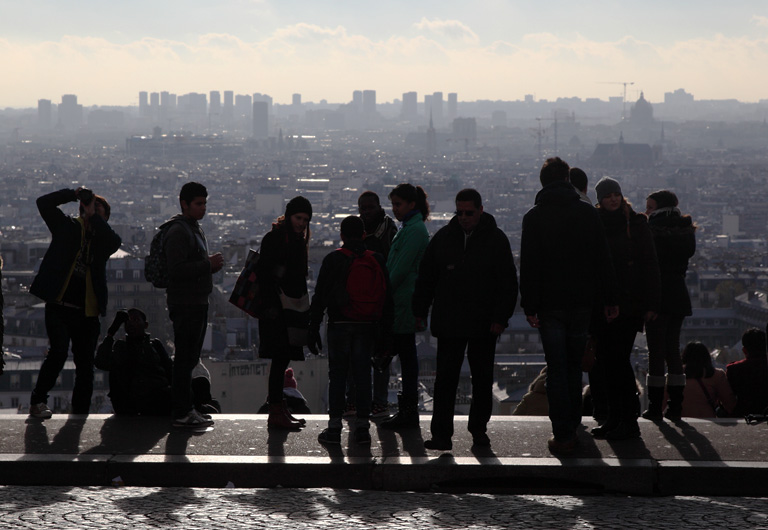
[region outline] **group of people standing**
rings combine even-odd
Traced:
[[[415,334],[428,326],[437,340],[437,363],[429,450],[451,450],[454,408],[462,361],[467,356],[472,377],[472,398],[468,427],[475,445],[488,446],[487,425],[491,415],[494,347],[512,315],[517,301],[518,277],[508,239],[473,188],[461,190],[455,197],[455,216],[430,239],[426,224],[431,211],[422,187],[403,182],[387,195],[397,224],[386,213],[376,193],[367,190],[358,199],[359,216],[349,216],[340,224],[341,247],[324,258],[311,301],[307,287],[312,206],[305,197],[293,197],[262,241],[255,275],[265,309],[259,317],[259,357],[271,359],[268,394],[269,427],[300,430],[307,421],[294,417],[282,390],[290,361],[304,359],[304,346],[316,353],[323,349],[320,327],[326,315],[329,365],[329,423],[318,439],[323,443],[340,443],[343,416],[351,404],[356,416],[354,438],[358,444],[370,443],[369,417],[388,415],[389,359],[398,355],[403,377],[397,413],[380,424],[391,429],[419,427],[419,369]],[[680,353],[680,329],[692,307],[684,277],[695,248],[695,224],[680,211],[675,193],[663,189],[648,196],[645,213],[635,212],[616,180],[606,177],[596,184],[597,206],[586,198],[586,174],[553,157],[540,168],[541,189],[523,221],[520,260],[520,303],[530,325],[539,330],[547,364],[546,391],[553,434],[548,446],[553,453],[569,453],[577,447],[582,414],[582,360],[589,338],[594,344],[595,362],[588,376],[597,424],[592,435],[617,441],[640,437],[637,386],[630,359],[636,334],[645,329],[649,347],[648,408],[641,416],[651,420],[680,420],[689,376]],[[50,418],[46,399],[66,358],[70,340],[77,368],[72,412],[88,413],[93,379],[93,353],[99,333],[98,316],[106,313],[106,259],[120,247],[120,238],[109,226],[109,203],[84,188],[51,193],[38,199],[38,208],[54,237],[30,291],[46,301],[46,326],[51,344],[31,399],[30,415]],[[221,254],[210,254],[199,222],[206,212],[207,191],[201,183],[185,183],[179,197],[181,213],[166,224],[164,250],[168,273],[167,298],[176,351],[172,367],[172,415],[176,426],[207,427],[214,420],[193,406],[192,371],[198,365],[207,323],[212,277],[223,265]],[[80,217],[67,217],[57,206],[75,200],[80,201]],[[146,320],[135,314],[127,324],[142,341]]]

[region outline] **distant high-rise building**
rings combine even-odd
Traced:
[[[477,139],[477,130],[475,118],[455,118],[452,123],[453,134],[454,140],[464,142],[465,147],[475,144]]]
[[[418,107],[418,96],[416,91],[403,93],[401,113],[401,118],[407,120],[412,121],[416,120],[418,113],[417,109]]]
[[[353,93],[352,105],[358,112],[362,112],[363,102],[363,91],[359,90],[355,90]]]
[[[252,126],[251,120],[252,120],[252,95],[241,95],[239,94],[235,96],[235,104],[234,106],[235,116],[239,126],[246,129]]]
[[[171,94],[167,91],[162,91],[160,94],[160,118],[164,120],[174,113],[176,109],[176,98],[175,94]]]
[[[363,113],[369,115],[374,115],[376,112],[376,90],[364,90],[363,92],[362,107]]]
[[[253,102],[266,102],[268,107],[268,113],[272,115],[273,98],[267,94],[255,93],[253,95]]]
[[[151,93],[150,94],[150,107],[152,111],[156,111],[159,107],[160,103],[160,94],[157,92],[153,92]]]
[[[448,93],[447,112],[447,118],[450,123],[458,116],[457,101],[457,93]]]
[[[38,126],[44,129],[48,129],[51,127],[52,119],[52,104],[51,100],[44,99],[40,99],[38,102]]]
[[[234,116],[234,91],[224,91],[224,102],[222,112],[223,119],[225,123],[230,123]]]
[[[255,101],[253,104],[253,137],[257,139],[264,139],[269,137],[269,104],[265,101]]]
[[[210,91],[209,96],[209,116],[216,118],[220,117],[222,109],[221,108],[221,95],[219,91]]]
[[[424,95],[424,111],[426,120],[433,126],[432,115],[431,116],[432,110],[432,105],[433,95]]]
[[[503,128],[507,127],[507,113],[502,110],[497,110],[492,112],[491,125],[495,128]]]
[[[432,115],[434,122],[434,126],[441,129],[444,125],[443,96],[443,92],[434,92],[433,95],[431,107]]]
[[[82,105],[77,103],[77,95],[63,95],[58,110],[58,121],[60,126],[65,129],[71,129],[79,127],[82,125],[83,115],[83,109]]]
[[[148,92],[144,91],[139,91],[139,116],[148,116],[149,114]]]
[[[294,93],[292,96],[292,105],[297,107],[301,105],[302,103],[301,93]]]

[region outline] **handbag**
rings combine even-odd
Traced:
[[[249,315],[258,318],[266,317],[267,307],[261,291],[257,275],[257,264],[259,260],[259,252],[250,248],[246,259],[244,267],[237,280],[229,299],[230,304],[231,303]]]
[[[309,343],[309,335],[310,305],[309,294],[305,292],[301,297],[291,297],[280,290],[279,294],[288,333],[288,341],[290,346],[299,347],[307,346]]]
[[[728,412],[726,411],[724,407],[716,405],[714,401],[711,397],[705,386],[700,378],[695,378],[701,387],[710,406],[712,407],[716,417],[720,418],[729,416]]]

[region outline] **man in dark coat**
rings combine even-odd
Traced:
[[[45,301],[45,323],[50,345],[48,353],[42,364],[30,401],[30,415],[41,419],[50,418],[52,413],[47,405],[48,393],[54,386],[67,358],[71,341],[76,372],[72,400],[72,414],[88,414],[93,390],[93,360],[100,330],[99,315],[106,315],[107,299],[106,264],[110,256],[119,249],[122,240],[109,226],[110,207],[107,201],[85,187],[75,189],[64,189],[37,198],[37,207],[53,237],[30,289],[30,293]],[[58,206],[75,201],[80,201],[80,216],[72,217],[64,214]]]
[[[557,157],[548,159],[541,169],[540,178],[543,188],[536,196],[535,204],[523,218],[520,265],[521,305],[531,326],[539,330],[547,364],[547,394],[554,437],[549,440],[549,448],[554,453],[570,453],[578,446],[577,429],[581,422],[582,407],[581,360],[584,352],[593,304],[597,302],[605,306],[606,319],[612,320],[618,315],[616,280],[602,224],[595,209],[582,201],[569,180],[569,165]]]
[[[486,432],[492,409],[493,363],[496,343],[513,313],[517,297],[517,275],[508,238],[497,226],[493,216],[484,212],[480,195],[475,189],[464,189],[455,196],[456,214],[447,225],[438,231],[429,243],[420,266],[413,299],[414,314],[420,326],[425,324],[430,305],[432,306],[431,333],[438,339],[436,372],[431,429],[432,439],[425,441],[425,448],[450,451],[452,444],[454,407],[461,368],[466,350],[472,378],[472,403],[470,408],[468,430],[472,433],[475,446],[487,446],[491,444]]]

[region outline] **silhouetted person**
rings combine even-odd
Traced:
[[[574,188],[575,188],[579,194],[582,201],[591,205],[595,204],[589,199],[587,192],[588,192],[588,178],[585,172],[581,168],[572,167],[569,171],[569,179]]]
[[[88,414],[93,390],[94,368],[94,355],[100,331],[99,315],[106,316],[107,298],[106,263],[110,256],[120,248],[121,240],[108,223],[111,211],[107,200],[80,186],[77,190],[65,189],[42,196],[37,199],[37,208],[51,233],[52,239],[29,292],[45,301],[45,321],[50,347],[40,369],[30,401],[30,415],[39,418],[50,418],[52,414],[47,405],[48,393],[54,386],[67,358],[71,341],[75,372],[75,382],[72,397],[72,414]],[[70,217],[61,211],[59,205],[80,201],[79,217]]]
[[[618,314],[615,276],[602,224],[596,210],[583,202],[569,180],[569,165],[559,158],[550,158],[543,165],[539,176],[543,187],[536,197],[535,204],[523,218],[520,264],[521,305],[531,326],[539,330],[547,364],[547,393],[553,436],[548,443],[551,452],[561,454],[573,452],[578,445],[577,429],[581,422],[582,410],[581,365],[593,306],[597,303],[605,306],[606,319],[612,320]]]
[[[703,344],[699,342],[689,342],[685,347],[682,353],[686,382],[682,407],[681,417],[712,418],[730,415],[736,406],[737,398],[730,386],[726,375],[723,370],[714,367],[709,349]],[[722,413],[717,409],[722,408]]]
[[[766,333],[755,328],[751,328],[742,335],[742,349],[745,359],[728,364],[726,368],[726,375],[731,387],[738,399],[737,404],[732,413],[737,416],[744,416],[748,414],[765,414],[768,407],[768,359],[766,353]]]

